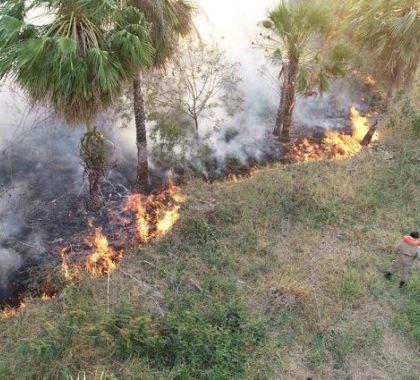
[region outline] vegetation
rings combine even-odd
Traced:
[[[199,148],[200,142],[200,121],[203,117],[211,121],[215,127],[220,123],[220,119],[226,115],[232,117],[240,110],[242,100],[238,90],[238,85],[241,80],[238,74],[240,67],[239,63],[231,63],[227,61],[222,50],[215,44],[206,44],[196,38],[189,38],[179,47],[179,51],[173,58],[172,62],[167,67],[167,73],[159,73],[148,80],[148,99],[150,106],[152,118],[164,114],[178,115],[178,120],[185,116],[191,121],[194,138],[194,145]]]
[[[389,1],[385,0],[375,1],[361,0],[355,2],[351,12],[349,25],[353,39],[361,48],[368,58],[369,70],[374,71],[381,82],[388,90],[383,110],[383,114],[387,115],[399,89],[412,83],[420,60],[420,3],[415,0],[395,0]],[[363,144],[368,146],[378,126],[379,120],[372,127],[366,136]]]
[[[188,35],[193,29],[193,15],[194,9],[190,3],[184,0],[129,0],[127,4],[131,4],[145,14],[146,20],[150,23],[151,27],[150,35],[155,52],[153,61],[149,66],[150,69],[159,69],[163,68],[174,52],[178,44],[179,39]],[[134,112],[136,128],[136,135],[138,154],[138,160],[136,184],[136,190],[146,192],[150,189],[148,162],[147,131],[146,130],[146,116],[144,106],[144,100],[142,88],[142,77],[140,72],[133,82],[133,92]]]
[[[126,256],[121,268],[107,280],[86,279],[50,301],[30,300],[16,318],[1,321],[0,374],[1,379],[78,379],[157,379],[180,378],[221,379],[228,378],[249,379],[344,378],[350,376],[357,378],[415,379],[417,375],[419,339],[418,326],[420,276],[415,270],[406,290],[398,290],[398,281],[386,282],[382,274],[394,257],[392,249],[399,234],[411,229],[420,218],[420,209],[414,200],[419,197],[418,149],[412,142],[415,137],[410,118],[403,109],[397,115],[400,121],[394,128],[382,131],[383,146],[345,161],[323,162],[265,168],[238,183],[221,182],[210,185],[198,180],[192,182],[184,189],[189,195],[179,226],[163,240],[140,248]],[[385,152],[392,152],[392,159],[385,159]]]
[[[420,80],[418,70],[418,1],[349,0],[339,11],[352,19],[355,31],[349,38],[371,52],[360,58],[361,66],[376,66],[384,85],[390,85],[385,110],[394,105],[388,128],[382,130],[380,142],[347,159],[289,164],[276,163],[254,170],[249,176],[211,183],[192,178],[182,189],[187,196],[181,217],[170,234],[149,243],[125,249],[121,265],[105,277],[93,278],[77,268],[77,276],[65,277],[69,265],[63,250],[63,267],[51,269],[51,263],[36,275],[45,278],[44,296],[56,295],[49,300],[28,296],[19,309],[0,313],[0,379],[101,379],[344,379],[355,378],[418,379],[420,339],[420,275],[416,270],[405,288],[399,289],[397,277],[387,282],[382,275],[396,254],[392,250],[399,236],[411,230],[420,221],[420,182],[418,138],[420,131]],[[219,49],[186,41],[185,52],[176,53],[181,37],[192,32],[192,5],[182,0],[49,0],[32,2],[0,0],[0,76],[14,81],[36,103],[52,105],[56,113],[70,124],[86,124],[87,130],[79,147],[90,186],[91,209],[99,208],[99,179],[105,174],[106,152],[104,137],[94,124],[99,113],[109,108],[127,83],[133,83],[138,155],[137,190],[148,189],[148,154],[143,95],[151,106],[147,116],[156,123],[150,135],[158,145],[157,154],[162,163],[185,158],[188,137],[184,125],[193,125],[197,141],[200,118],[221,108],[230,115],[239,107],[237,65],[225,62]],[[355,63],[347,60],[346,36],[329,21],[331,8],[312,1],[280,2],[269,14],[264,26],[272,33],[271,58],[285,62],[283,86],[276,124],[284,141],[288,140],[297,90],[317,83],[321,91],[326,88],[327,77],[346,73],[343,67]],[[181,200],[170,199],[169,191],[152,196],[143,204],[141,194],[134,195],[139,231],[155,237],[159,228],[166,233],[167,215],[176,219],[177,206],[157,222],[160,211],[151,202],[180,204]],[[44,8],[49,16],[41,26],[28,23],[27,11]],[[173,75],[171,84],[164,81],[167,76],[155,72],[145,90],[143,73],[164,67]],[[131,220],[116,211],[109,219],[123,230],[130,229]],[[400,99],[394,99],[395,91],[412,78],[414,83]],[[96,248],[98,255],[110,248],[103,234]],[[235,129],[225,133],[225,140],[235,139]],[[318,75],[307,67],[316,66]]]
[[[299,69],[303,59],[312,59],[322,48],[322,44],[320,45],[316,40],[330,31],[331,25],[331,15],[330,8],[320,2],[299,2],[296,4],[282,1],[275,7],[269,11],[268,18],[263,24],[267,29],[272,30],[272,35],[268,36],[270,42],[271,58],[276,62],[280,61],[283,67],[281,75],[284,76],[280,103],[277,115],[275,134],[279,135],[284,142],[290,140],[290,128],[292,124],[293,112],[296,100],[296,85],[298,81]]]
[[[56,114],[70,124],[85,123],[89,134],[93,131],[97,114],[111,105],[126,83],[146,64],[151,62],[153,52],[143,15],[133,7],[123,7],[111,0],[77,1],[62,0],[58,1],[38,1],[28,5],[23,1],[4,1],[0,21],[0,75],[11,79],[28,94],[29,98],[34,102],[53,106]],[[97,174],[88,176],[90,183],[90,209],[97,210],[100,204],[100,198],[98,181],[105,168],[101,167]],[[46,11],[48,24],[37,26],[27,22],[26,13],[37,5]],[[91,169],[104,163],[102,159],[93,165],[85,164]]]

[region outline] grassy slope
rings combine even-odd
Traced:
[[[268,168],[239,183],[218,183],[210,185],[195,180],[185,187],[189,200],[183,211],[182,220],[171,235],[162,241],[153,243],[126,257],[121,270],[109,277],[109,293],[107,279],[95,280],[86,279],[80,284],[65,290],[59,298],[46,303],[36,300],[29,301],[26,308],[17,318],[0,321],[0,379],[163,379],[176,378],[300,379],[310,377],[326,379],[416,379],[420,370],[418,359],[420,343],[420,273],[415,272],[408,288],[401,292],[397,287],[398,278],[387,283],[381,275],[393,258],[392,248],[399,235],[420,224],[420,144],[407,129],[407,121],[400,117],[394,130],[384,132],[383,141],[392,158],[381,149],[367,151],[350,160]]]

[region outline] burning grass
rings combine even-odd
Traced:
[[[5,320],[16,317],[20,311],[24,310],[26,306],[27,305],[23,302],[22,301],[18,307],[7,307],[3,310],[1,311],[0,316],[0,320]]]
[[[369,122],[368,118],[361,115],[353,105],[350,111],[351,117],[351,133],[339,131],[327,131],[322,138],[308,137],[296,142],[285,156],[284,161],[293,163],[317,161],[328,159],[329,160],[337,160],[349,158],[359,153],[362,149],[361,143],[369,128]],[[377,139],[376,135],[373,140]]]
[[[162,201],[170,208],[157,213],[151,209],[149,198],[138,197],[134,206],[127,207],[127,199],[109,212],[109,222],[101,231],[116,254],[132,246],[136,252],[119,263],[121,269],[104,278],[92,278],[88,275],[50,302],[28,300],[19,317],[1,320],[0,379],[65,379],[78,378],[101,379],[150,379],[186,378],[297,379],[308,378],[331,379],[358,378],[415,379],[418,372],[418,310],[419,275],[415,271],[407,289],[400,292],[397,281],[386,283],[381,274],[393,259],[392,248],[397,237],[419,221],[420,209],[413,199],[419,198],[418,146],[413,142],[414,136],[401,126],[396,130],[385,130],[383,144],[392,147],[393,160],[386,160],[380,151],[362,152],[351,159],[276,167],[255,172],[254,177],[236,184],[217,182],[212,185],[194,179],[186,189],[191,198],[211,203],[211,207],[197,209],[187,204],[175,232],[155,244],[139,245],[158,230],[155,215],[163,218],[181,202]],[[84,235],[79,246],[73,243],[64,253],[63,270],[71,275],[74,251],[78,249],[86,255],[80,264],[81,271],[97,247],[86,245]],[[142,217],[139,230],[138,216],[139,203]],[[93,223],[87,234],[97,233]]]
[[[133,213],[136,218],[137,231],[138,235],[137,238],[139,243],[143,244],[166,235],[180,218],[180,205],[184,202],[184,198],[179,187],[170,184],[168,189],[156,195],[145,197],[140,194],[136,194],[129,196],[123,210]]]
[[[86,244],[91,248],[93,253],[90,255],[86,262],[86,270],[94,277],[100,277],[116,270],[123,256],[122,252],[118,252],[111,248],[107,239],[102,233],[101,229],[95,229],[94,233],[86,239]]]
[[[0,377],[5,379],[62,378],[136,378],[141,373],[143,378],[256,378],[275,379],[360,377],[359,363],[366,378],[414,378],[418,368],[417,345],[418,273],[406,291],[401,293],[396,285],[382,280],[382,272],[392,260],[391,250],[396,236],[404,229],[418,220],[419,209],[409,201],[418,194],[418,169],[411,159],[418,153],[408,138],[399,148],[394,138],[394,160],[388,161],[374,151],[343,161],[331,161],[278,167],[255,172],[254,177],[237,183],[219,182],[209,185],[197,180],[188,185],[187,191],[192,199],[211,200],[215,207],[198,210],[187,204],[176,231],[155,244],[135,248],[137,254],[127,255],[120,268],[105,279],[83,276],[77,286],[69,287],[51,302],[29,302],[18,318],[1,321],[3,343],[0,347]],[[115,237],[134,246],[147,236],[139,234],[136,211],[125,200],[119,209],[110,211],[109,224],[101,229],[114,253],[120,252],[120,244]],[[156,231],[153,212],[149,211],[150,218],[144,218],[150,232]],[[70,250],[67,255],[69,271],[72,265]],[[90,254],[98,248],[86,246]],[[140,198],[141,204],[148,204],[147,198]]]
[[[96,229],[94,220],[88,218],[87,225],[92,231],[85,236],[84,243],[89,249],[82,254],[82,259],[86,256],[84,264],[80,264],[81,259],[79,252],[75,252],[71,245],[60,250],[63,277],[70,283],[76,281],[80,278],[80,272],[84,269],[94,277],[101,277],[117,270],[126,249],[131,249],[141,244],[146,244],[153,240],[160,238],[168,234],[180,217],[180,209],[184,199],[180,188],[171,183],[168,188],[158,193],[146,197],[141,194],[129,195],[120,210],[109,210],[110,221],[105,228],[114,239],[110,241],[101,227]],[[72,257],[78,259],[72,262]]]

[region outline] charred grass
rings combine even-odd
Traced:
[[[416,138],[406,126],[403,118],[401,124],[383,132],[382,143],[349,160],[273,167],[257,171],[254,176],[235,183],[220,182],[209,185],[197,180],[184,187],[188,197],[180,222],[169,236],[127,255],[119,271],[101,280],[86,279],[66,289],[52,301],[26,300],[26,307],[14,318],[1,320],[0,379],[367,379],[415,379],[419,372],[418,356],[420,345],[420,273],[415,270],[408,288],[400,292],[397,277],[390,282],[384,280],[382,274],[393,258],[392,248],[399,235],[419,225],[420,154]]]

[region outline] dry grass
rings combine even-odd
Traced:
[[[107,294],[107,279],[97,280],[85,279],[50,302],[27,300],[25,309],[15,318],[0,322],[0,379],[163,379],[176,378],[301,379],[310,377],[324,379],[416,379],[420,370],[418,362],[420,322],[407,313],[420,312],[420,276],[415,272],[408,290],[399,291],[396,280],[387,283],[381,275],[393,259],[392,248],[399,234],[420,225],[419,188],[420,179],[418,142],[403,117],[395,129],[382,131],[382,144],[346,161],[313,163],[290,166],[275,166],[256,172],[253,177],[236,183],[222,182],[209,185],[195,179],[184,188],[189,200],[183,211],[182,219],[171,235],[126,256],[120,271],[110,276],[110,290]],[[180,356],[174,365],[161,362],[152,354],[142,353],[138,340],[139,325],[136,316],[146,317],[144,339],[156,351],[162,343],[154,340],[166,337],[158,328],[162,322],[188,334],[190,346],[207,345],[222,355],[233,355],[235,366],[222,365],[218,358],[210,357],[217,365],[209,369],[205,350],[199,348],[191,352],[178,341]],[[241,329],[219,327],[213,330],[219,314],[239,317]],[[120,355],[114,343],[123,339],[128,345],[128,355]],[[122,315],[130,316],[117,333],[113,330],[114,322]],[[195,355],[193,364],[182,352]],[[211,340],[222,330],[221,340]]]

